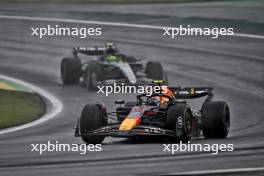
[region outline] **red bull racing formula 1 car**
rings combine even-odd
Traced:
[[[136,101],[132,102],[124,102],[122,99],[114,102],[119,105],[114,112],[107,112],[106,107],[101,101],[95,104],[87,104],[83,109],[75,131],[75,137],[81,137],[85,143],[101,143],[105,137],[124,137],[129,138],[147,136],[159,136],[168,137],[169,139],[186,142],[190,140],[192,136],[200,136],[202,135],[207,138],[224,138],[228,135],[230,127],[230,113],[228,104],[223,101],[213,101],[213,88],[207,87],[188,87],[184,88],[176,87],[168,87],[165,92],[155,93],[149,96],[145,94],[137,95]],[[199,110],[193,110],[184,99],[200,98],[198,97],[207,97]]]

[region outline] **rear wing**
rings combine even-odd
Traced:
[[[106,49],[105,47],[95,46],[93,47],[74,47],[73,50],[73,55],[78,55],[79,53],[92,56],[96,56],[103,55],[105,53]]]
[[[176,98],[181,99],[187,99],[198,98],[202,97],[207,96],[206,102],[209,101],[211,101],[214,95],[212,87],[187,87],[183,88],[179,87],[168,87],[173,93]]]

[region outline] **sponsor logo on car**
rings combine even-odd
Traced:
[[[160,133],[165,134],[165,130],[164,130],[160,128],[155,128],[151,127],[153,128],[145,128],[145,132],[156,133]]]

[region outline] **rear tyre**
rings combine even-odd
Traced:
[[[61,63],[61,78],[64,85],[71,85],[76,84],[80,81],[79,80],[81,73],[81,63],[79,59],[77,58],[63,58],[62,62]]]
[[[184,142],[187,142],[191,140],[192,132],[192,119],[191,110],[187,104],[176,104],[171,106],[170,106],[167,113],[167,119],[166,126],[167,124],[167,129],[175,131],[177,136],[177,140]]]
[[[207,138],[224,138],[228,135],[230,128],[230,113],[228,104],[226,102],[216,101],[212,101],[214,102],[209,102],[204,104],[202,107],[202,127],[203,135]]]
[[[91,104],[90,106],[89,104],[85,106],[82,111],[80,121],[80,129],[81,135],[86,134],[90,131],[107,125],[106,113],[104,109],[100,106],[95,104]],[[96,144],[100,143],[104,140],[105,136],[94,135],[90,135],[88,136],[82,136],[82,140],[87,143]]]
[[[160,62],[156,62],[150,61],[152,62],[148,62],[146,66],[146,71],[145,69],[147,77],[147,78],[155,80],[162,80],[164,77],[163,72],[163,68]]]

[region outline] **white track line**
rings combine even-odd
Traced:
[[[172,173],[166,174],[164,175],[176,175],[174,176],[181,175],[208,175],[219,174],[232,173],[236,173],[251,172],[260,171],[264,171],[264,167],[252,167],[248,168],[242,168],[226,169],[210,170],[195,171],[185,172]]]
[[[6,80],[22,85],[31,89],[45,98],[51,103],[51,108],[40,118],[36,120],[22,125],[4,129],[2,130],[0,130],[0,135],[16,131],[20,130],[34,126],[39,125],[39,124],[44,122],[53,118],[61,112],[63,108],[63,105],[61,101],[53,95],[46,91],[36,86],[18,79],[2,75],[0,75],[0,78]]]
[[[167,27],[165,26],[145,25],[141,24],[120,23],[116,22],[111,22],[95,21],[85,20],[67,19],[57,18],[39,17],[20,16],[18,16],[0,15],[0,18],[3,19],[25,20],[36,21],[41,21],[60,22],[74,23],[87,24],[100,25],[109,26],[128,27],[134,28],[153,29],[163,30],[164,27]],[[247,34],[239,33],[234,33],[232,36],[249,38],[264,39],[264,36],[262,35]]]

